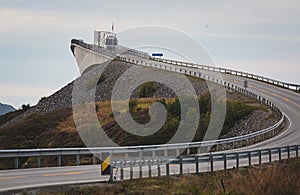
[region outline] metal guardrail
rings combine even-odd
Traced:
[[[191,63],[178,61],[166,59],[150,57],[149,59],[156,61],[174,65],[181,66],[196,68],[200,69],[205,70],[223,73],[230,74],[243,77],[252,79],[268,83],[281,87],[297,91],[300,91],[300,85],[296,84],[289,83],[280,81],[257,75],[245,72],[234,70],[219,67],[215,67],[207,65],[202,65]]]
[[[116,159],[112,160],[111,164],[111,168],[110,175],[111,180],[119,180],[139,178],[147,177],[160,176],[164,175],[169,176],[170,174],[170,165],[177,165],[179,170],[173,173],[174,174],[194,173],[207,172],[216,170],[226,170],[230,168],[238,168],[241,166],[245,166],[260,165],[263,163],[270,163],[275,161],[279,161],[279,162],[283,159],[288,159],[292,157],[299,157],[299,153],[300,145],[295,145],[293,146],[288,146],[275,148],[271,148],[258,150],[245,151],[230,153],[220,153],[200,155],[185,156],[181,156],[176,158],[156,158],[132,160],[133,159]],[[124,169],[129,168],[129,175],[125,179]],[[184,166],[188,165],[195,165],[192,167],[188,168],[188,172],[184,170]],[[115,175],[113,168],[120,171],[118,179],[115,172]],[[138,167],[137,174],[134,174],[133,168]],[[165,171],[161,170],[165,167]],[[202,170],[199,170],[201,166]]]

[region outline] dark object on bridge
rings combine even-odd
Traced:
[[[152,56],[155,57],[162,57],[163,55],[163,53],[152,53]]]

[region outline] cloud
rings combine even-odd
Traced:
[[[40,97],[49,95],[55,91],[55,89],[50,87],[45,87],[28,85],[16,84],[4,84],[0,83],[0,92],[1,92],[0,96],[3,97],[16,96],[25,97],[29,97],[38,96]]]
[[[217,63],[217,66],[237,70],[244,71],[249,73],[253,73],[259,75],[267,77],[281,81],[283,81],[291,83],[299,83],[299,78],[298,74],[295,74],[295,72],[299,72],[299,61],[295,61],[287,59],[278,60],[268,59],[236,59],[222,58],[219,58],[215,59]]]
[[[2,103],[6,103],[12,105],[16,108],[20,108],[22,104],[26,104],[29,103],[30,105],[34,105],[39,101],[41,97],[48,96],[57,90],[55,88],[47,87],[36,86],[30,85],[17,84],[5,83],[7,84],[0,83],[0,102]]]

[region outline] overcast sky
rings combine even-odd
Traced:
[[[110,30],[112,21],[115,23],[115,32],[121,32],[127,29],[148,25],[168,27],[186,33],[203,45],[210,53],[218,66],[237,69],[259,74],[287,82],[300,83],[299,75],[300,49],[300,1],[278,1],[274,0],[266,1],[257,0],[247,1],[234,0],[214,1],[155,1],[105,1],[53,0],[49,1],[31,0],[0,0],[0,63],[1,67],[0,88],[0,102],[11,104],[17,108],[26,103],[33,105],[43,96],[48,96],[79,76],[78,69],[69,47],[71,38],[80,38],[88,42],[93,41],[93,30]],[[131,40],[123,40],[122,41],[130,44]]]

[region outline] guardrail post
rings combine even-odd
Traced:
[[[155,157],[156,155],[155,150],[153,150],[152,153],[152,157]]]
[[[162,175],[161,174],[160,169],[160,163],[158,158],[157,160],[157,168],[158,176]]]
[[[92,158],[93,162],[93,165],[97,164],[96,163],[96,156],[94,154]]]
[[[191,154],[190,153],[190,148],[187,148],[186,151],[187,155]]]
[[[296,157],[298,157],[298,152],[299,146],[297,144],[296,149]]]
[[[236,153],[236,168],[239,168],[239,153]]]
[[[261,150],[259,152],[259,165],[263,164],[262,163],[262,161]]]
[[[223,153],[224,165],[224,170],[227,170],[227,157],[226,152],[224,155]]]
[[[167,162],[166,165],[166,175],[169,176],[170,175],[169,168],[169,162]]]
[[[152,161],[148,160],[148,177],[151,177],[152,175],[151,170],[152,166],[151,168],[151,162]]]
[[[176,149],[176,156],[179,156],[180,154],[180,150],[178,149]]]
[[[18,169],[19,167],[19,158],[17,157],[15,157],[15,169]]]
[[[251,152],[248,152],[248,161],[250,167],[251,165]]]
[[[211,172],[213,172],[213,155],[211,153],[209,159],[210,157],[210,164]]]
[[[40,168],[41,164],[41,157],[39,155],[37,158],[37,167]]]
[[[140,160],[139,163],[139,178],[142,178],[142,164]]]
[[[199,160],[198,156],[195,157],[196,169],[196,173],[199,173]]]
[[[130,162],[130,180],[134,179],[133,178],[133,165],[131,160]]]
[[[78,153],[76,156],[76,165],[79,166],[80,164],[80,155]]]
[[[110,177],[109,181],[111,182],[114,181],[113,171],[114,165],[113,161],[111,159],[110,161],[110,168],[109,166],[110,170]]]
[[[287,149],[287,154],[288,158],[287,156],[288,160],[290,157],[290,146],[288,144]]]
[[[269,162],[272,162],[272,156],[271,149],[267,150],[269,151]]]
[[[120,166],[121,164],[120,175],[121,173],[120,178],[122,180],[124,180],[124,164],[122,160],[121,162]]]
[[[278,148],[279,161],[280,164],[281,158],[281,148]]]
[[[60,154],[58,157],[57,155],[57,166],[61,166],[62,158]]]
[[[127,158],[128,158],[129,155],[128,152],[125,152],[124,157]]]
[[[183,173],[183,166],[182,157],[180,155],[179,159],[180,163],[180,175],[184,174]]]

